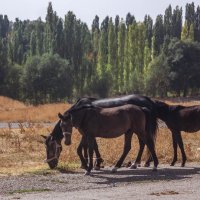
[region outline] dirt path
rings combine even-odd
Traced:
[[[160,165],[158,171],[153,173],[151,168],[147,169],[142,167],[136,170],[132,170],[125,168],[120,169],[115,175],[110,172],[110,168],[106,168],[98,172],[94,171],[92,176],[83,176],[84,172],[68,173],[62,173],[54,175],[33,175],[4,177],[0,177],[0,199],[8,200],[9,199],[37,200],[50,199],[85,200],[108,199],[146,199],[183,199],[200,199],[200,163],[188,163],[186,168],[176,167],[169,167],[169,165]]]

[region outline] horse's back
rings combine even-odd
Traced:
[[[146,108],[143,108],[135,105],[129,104],[125,104],[127,105],[119,106],[120,107],[106,108],[102,109],[102,112],[105,113],[109,113],[118,119],[119,119],[120,123],[129,124],[132,128],[136,129],[136,127],[139,127],[144,126],[145,122],[145,117],[146,115],[144,110],[143,109],[147,110],[146,112],[150,111]]]
[[[145,124],[144,118],[144,114],[141,108],[137,106],[128,104],[126,105],[110,108],[104,108],[98,109],[92,108],[87,110],[86,112],[85,123],[83,128],[97,137],[111,138],[120,136],[129,130],[133,131],[134,132],[140,130],[144,130]]]
[[[190,132],[195,132],[199,130],[200,130],[200,122],[199,124],[200,118],[200,106],[186,106],[178,105],[176,106],[172,105],[174,106],[169,106],[170,108],[169,117],[166,119],[168,119],[167,123],[168,127],[169,127],[176,130]]]
[[[120,106],[128,104],[131,104],[139,106],[144,106],[148,108],[152,108],[154,103],[151,99],[145,96],[138,95],[134,94],[130,95],[128,95],[116,98],[109,98],[98,100],[93,101],[92,104],[97,106],[104,107],[113,107]]]

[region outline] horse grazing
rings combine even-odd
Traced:
[[[47,136],[41,135],[45,140],[46,153],[47,157],[45,161],[47,163],[51,169],[55,168],[57,166],[61,151],[62,151],[62,147],[61,142],[63,138],[63,135],[60,126],[60,119],[55,126],[52,132],[52,133]]]
[[[94,106],[88,105],[68,110],[62,115],[59,113],[58,115],[61,120],[60,124],[63,134],[65,134],[65,140],[71,141],[72,127],[74,127],[78,129],[81,135],[85,136],[87,140],[89,151],[89,167],[84,159],[83,155],[78,152],[78,154],[87,171],[86,174],[90,174],[93,167],[93,156],[94,142],[96,137],[109,138],[113,138],[121,136],[123,133],[125,136],[124,149],[123,153],[118,161],[112,171],[116,171],[122,164],[124,160],[131,148],[131,141],[133,133],[137,134],[138,138],[146,144],[151,154],[154,161],[154,166],[153,170],[157,170],[158,160],[155,151],[154,146],[154,142],[155,132],[151,131],[151,115],[150,111],[146,108],[142,108],[137,106],[128,104],[128,105],[110,108],[102,108]]]
[[[153,131],[156,136],[157,131],[157,127],[156,108],[154,103],[149,97],[133,94],[132,95],[128,95],[116,98],[109,98],[97,100],[97,99],[89,97],[85,97],[78,100],[70,109],[74,109],[82,106],[90,104],[91,106],[95,106],[103,108],[109,108],[116,107],[124,105],[129,104],[135,105],[148,108],[151,113],[151,121],[150,126],[152,133]],[[142,153],[144,149],[144,145],[143,141],[138,138],[139,139],[139,143],[140,149],[136,158],[135,163],[132,164],[131,168],[137,168],[137,165],[141,163],[141,159]],[[87,146],[87,142],[86,142],[84,137],[82,137],[82,139],[78,148],[77,151],[79,151],[79,154],[82,153],[82,147],[84,143],[84,157],[87,158],[87,150],[86,152]],[[99,170],[101,163],[102,159],[99,152],[98,151],[98,147],[96,141],[95,142],[95,151],[96,155],[98,155],[95,168]],[[145,166],[149,166],[150,165],[151,157],[148,157],[150,158],[146,161]]]
[[[168,104],[161,101],[155,100],[155,104],[157,109],[157,116],[166,123],[167,127],[169,128],[172,133],[174,156],[171,166],[174,166],[177,160],[177,143],[178,143],[182,156],[182,162],[181,166],[184,167],[186,162],[186,156],[184,148],[183,141],[181,135],[181,131],[190,132],[190,133],[199,131],[200,129],[200,106],[190,106],[186,107],[181,105],[168,105]]]
[[[62,148],[61,142],[64,136],[63,135],[60,125],[61,120],[59,120],[56,124],[52,132],[47,136],[41,135],[45,140],[46,153],[47,157],[45,160],[45,161],[49,166],[52,170],[53,169],[58,166],[58,162]],[[102,159],[98,149],[98,146],[95,139],[94,146],[94,150],[96,154],[97,160],[96,158],[95,169],[100,169],[101,165],[101,164],[103,161],[103,159]],[[88,148],[86,142],[86,140],[84,136],[83,135],[80,143],[82,146],[79,145],[78,150],[78,151],[82,151],[82,149],[84,149],[84,153],[85,157],[84,157],[87,162],[88,158],[87,153]],[[70,143],[66,141],[65,142],[66,145],[70,145],[71,143],[70,141]],[[81,167],[83,167],[82,165]]]
[[[84,97],[79,99],[70,109],[74,109],[79,107],[82,106],[90,104],[90,105],[105,108],[109,108],[130,104],[148,108],[151,113],[151,121],[150,125],[151,131],[155,133],[156,135],[157,129],[157,122],[155,105],[153,101],[149,98],[148,97],[134,94],[130,95],[128,95],[116,98],[97,99],[89,97]],[[52,132],[49,136],[53,136],[53,140],[57,140],[57,143],[60,143],[60,139],[61,141],[63,137],[62,129],[61,131],[60,125],[60,121],[58,121],[54,128]],[[78,154],[82,154],[82,150],[84,150],[84,157],[87,162],[88,157],[87,144],[86,138],[83,135],[77,150]],[[95,139],[94,145],[94,149],[96,154],[96,162],[95,169],[99,169],[103,160],[98,149],[98,146]],[[141,160],[141,157],[144,147],[142,140],[138,139],[141,147],[137,157],[134,164],[133,163],[132,168],[136,168],[138,164],[140,164]],[[53,155],[55,155],[55,148],[51,148],[48,144],[47,149],[47,150],[52,152]],[[150,160],[146,161],[146,165],[149,165]],[[81,167],[85,164],[81,163]],[[68,146],[70,144],[64,143]],[[47,143],[47,141],[44,142]],[[55,167],[57,166],[56,164]]]

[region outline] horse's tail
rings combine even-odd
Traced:
[[[142,109],[145,114],[146,122],[145,126],[145,130],[153,140],[155,142],[157,134],[158,122],[157,124],[156,112],[155,114],[154,110],[151,110],[145,107],[142,107]]]
[[[155,148],[155,144],[157,135],[157,131],[158,127],[157,118],[156,114],[155,109],[151,110],[143,107],[142,110],[143,110],[145,114],[146,120],[145,130],[148,135],[153,141],[154,146]],[[153,160],[150,152],[148,148],[147,150],[147,154],[148,160],[147,160],[145,165],[148,166],[149,166],[150,162]]]

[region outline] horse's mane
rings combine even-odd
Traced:
[[[52,137],[53,135],[53,138],[57,140],[58,139],[62,139],[63,137],[62,130],[60,126],[60,124],[61,120],[59,120],[56,124],[54,128],[50,134]]]
[[[72,110],[76,109],[80,107],[81,108],[83,106],[89,104],[87,105],[91,105],[93,101],[97,100],[97,98],[91,97],[82,97],[84,98],[79,98],[73,106],[68,110],[65,112],[69,111],[68,112]]]
[[[180,105],[169,105],[169,110],[173,112],[174,111],[179,111],[187,107]]]
[[[86,105],[82,105],[75,107],[74,108],[67,111],[66,114],[68,113],[71,114],[74,112],[86,109],[90,108],[93,109],[98,109],[99,110],[100,109],[101,111],[102,108],[95,105],[89,104],[84,104]]]

